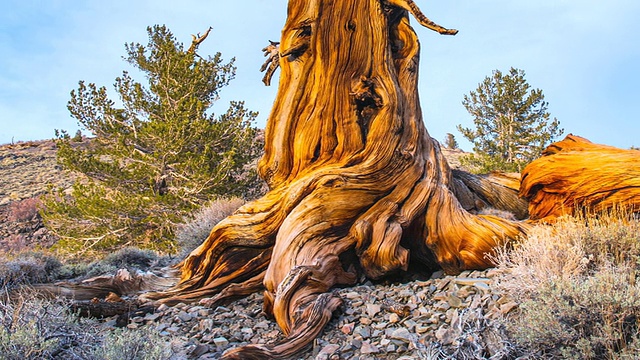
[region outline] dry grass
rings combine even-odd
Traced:
[[[245,200],[238,198],[231,198],[229,199],[222,199],[216,200],[205,206],[196,212],[181,225],[176,229],[176,240],[181,250],[182,255],[187,255],[204,241],[208,236],[213,227],[219,222],[229,216],[245,203]]]
[[[517,344],[522,355],[533,358],[608,359],[630,358],[640,350],[640,336],[637,331],[640,318],[640,287],[636,282],[636,273],[640,267],[640,222],[632,216],[616,210],[611,214],[590,218],[566,218],[553,225],[543,225],[535,227],[529,237],[510,250],[502,252],[498,257],[500,274],[497,287],[519,303],[519,309],[504,322],[512,341]]]
[[[69,306],[64,300],[43,298],[27,289],[13,291],[9,297],[4,290],[0,302],[0,359],[6,360],[55,359],[85,359],[124,360],[169,359],[173,353],[169,344],[154,330],[147,327],[139,330],[117,329],[113,330],[105,327],[97,320],[77,317],[77,315],[69,312]]]
[[[22,285],[26,285],[39,283],[56,280],[58,271],[62,267],[62,263],[54,257],[36,252],[23,252],[12,258],[0,257],[0,289],[12,289]]]

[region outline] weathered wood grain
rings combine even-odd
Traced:
[[[618,208],[631,212],[640,211],[640,150],[621,149],[610,146],[595,144],[581,137],[569,134],[564,140],[551,144],[544,152],[542,157],[529,164],[523,171],[520,193],[529,203],[530,220],[553,222],[558,216],[575,215],[581,212],[589,213],[600,212]]]
[[[413,2],[369,0],[300,1],[290,0],[287,20],[277,49],[280,74],[278,93],[265,130],[265,153],[259,164],[259,171],[271,189],[263,198],[246,205],[214,228],[206,241],[181,263],[181,282],[170,291],[149,296],[165,302],[187,301],[207,297],[219,302],[228,297],[265,288],[265,311],[273,316],[287,337],[282,343],[247,346],[227,352],[225,359],[280,358],[300,352],[320,332],[342,300],[332,293],[332,287],[354,284],[362,274],[374,279],[408,269],[410,260],[441,267],[450,272],[489,266],[492,262],[485,256],[504,243],[525,232],[526,224],[489,215],[476,215],[482,207],[491,206],[526,214],[512,180],[466,175],[454,177],[436,141],[430,137],[423,123],[417,88],[420,48],[417,36],[409,24],[409,10],[417,16],[422,14]],[[447,30],[420,16],[420,21],[443,34],[455,34],[456,30]],[[458,194],[468,200],[464,206],[456,199]]]

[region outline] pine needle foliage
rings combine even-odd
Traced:
[[[114,88],[119,98],[118,103],[110,98],[105,87],[80,81],[77,89],[72,91],[68,109],[84,130],[93,136],[88,146],[78,146],[65,131],[57,131],[58,161],[64,168],[87,175],[74,185],[70,192],[54,191],[46,198],[43,215],[46,225],[61,238],[57,247],[61,252],[82,253],[91,250],[99,251],[112,250],[126,245],[174,252],[174,227],[188,214],[210,200],[224,196],[249,196],[260,180],[251,166],[262,151],[253,123],[258,113],[247,110],[242,102],[232,102],[222,115],[216,115],[210,110],[222,90],[235,76],[234,58],[225,64],[220,53],[205,58],[184,47],[165,26],[156,25],[147,29],[149,40],[147,46],[136,43],[126,44],[125,60],[146,78],[146,84],[137,81],[126,71],[115,80]]]
[[[475,128],[464,128],[460,125],[456,126],[464,137],[474,144],[474,153],[462,159],[463,164],[481,173],[493,171],[519,172],[530,162],[539,157],[546,146],[563,133],[556,118],[551,119],[547,104],[541,89],[532,89],[526,80],[524,71],[512,67],[507,75],[496,69],[479,84],[477,89],[464,96],[463,104],[473,118]]]
[[[458,149],[459,147],[457,140],[456,140],[454,135],[450,133],[447,133],[444,142],[445,148],[453,150]]]

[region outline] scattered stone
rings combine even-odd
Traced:
[[[447,303],[448,303],[450,307],[458,308],[462,306],[462,301],[458,296],[451,294],[447,297]]]
[[[347,335],[351,334],[353,331],[355,325],[356,324],[352,322],[346,324],[341,327],[341,332]]]
[[[183,322],[187,322],[191,320],[192,318],[192,317],[189,313],[182,311],[178,313],[177,316],[178,319]]]
[[[160,313],[147,313],[142,320],[150,322],[154,322],[159,319],[163,315]]]
[[[392,323],[397,323],[400,319],[399,315],[393,313],[389,315],[389,322]]]
[[[194,349],[190,352],[190,356],[193,358],[199,358],[203,355],[209,352],[210,350],[209,346],[201,344],[197,344]]]
[[[487,293],[492,290],[491,289],[489,284],[481,282],[477,282],[479,283],[474,283],[474,286],[485,293]]]
[[[412,338],[412,334],[405,328],[398,328],[391,333],[390,337],[393,339],[400,340],[406,343],[407,343],[411,342]]]
[[[180,332],[181,328],[177,326],[171,326],[165,329],[165,331],[169,332],[171,334],[175,334],[179,332]]]
[[[198,329],[201,332],[206,332],[210,331],[214,329],[214,323],[213,319],[205,318],[207,319],[203,319],[199,322]]]
[[[229,341],[224,337],[217,337],[213,339],[213,342],[216,346],[221,347],[226,347],[229,343]]]
[[[363,341],[360,349],[360,353],[365,355],[370,354],[376,354],[380,352],[379,348],[368,341]]]
[[[320,360],[321,359],[330,359],[330,356],[334,354],[340,349],[340,345],[334,344],[330,344],[325,346],[320,350],[320,351],[316,357],[316,359]]]
[[[367,304],[366,307],[367,315],[370,317],[375,317],[380,311],[381,310],[381,306],[378,304]]]
[[[369,326],[366,326],[362,327],[357,327],[355,333],[356,333],[362,337],[363,339],[367,339],[371,337],[371,329]]]
[[[241,331],[243,333],[250,337],[254,335],[254,332],[252,328],[246,327],[244,328],[242,328]]]

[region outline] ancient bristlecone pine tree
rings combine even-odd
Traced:
[[[290,0],[287,19],[279,45],[274,43],[266,50],[281,68],[278,93],[266,129],[265,154],[259,164],[259,171],[271,189],[265,196],[246,205],[214,228],[207,239],[180,264],[181,280],[171,291],[149,296],[168,303],[210,297],[209,303],[265,289],[265,311],[273,315],[287,337],[281,344],[253,345],[226,352],[225,358],[279,358],[296,353],[317,336],[342,300],[330,290],[337,285],[353,285],[361,274],[374,279],[406,269],[411,261],[441,267],[450,272],[489,266],[491,262],[484,256],[497,246],[524,233],[525,225],[493,216],[474,215],[475,211],[487,204],[526,216],[526,203],[517,197],[518,177],[477,177],[463,173],[452,173],[440,150],[439,144],[430,137],[423,123],[417,88],[420,49],[417,36],[409,24],[409,12],[423,25],[444,34],[457,33],[435,24],[425,17],[413,2],[404,0],[336,0],[332,1]],[[272,65],[264,82],[269,82],[275,69]]]

